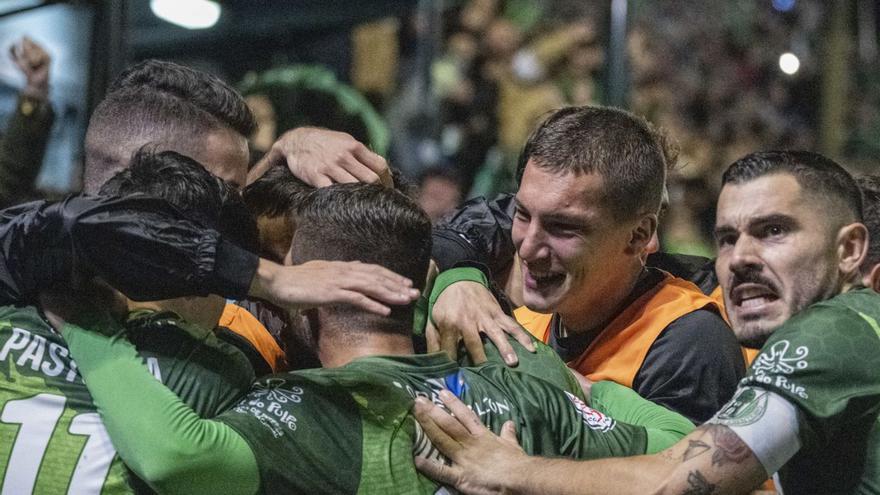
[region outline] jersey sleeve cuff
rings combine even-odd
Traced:
[[[247,296],[252,280],[256,273],[259,260],[258,256],[228,241],[221,239],[218,243],[213,271],[206,282],[209,292],[221,295],[230,298],[241,299]]]

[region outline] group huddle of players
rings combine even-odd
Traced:
[[[469,204],[436,228],[378,156],[345,135],[317,129],[291,130],[248,173],[246,136],[253,121],[238,93],[211,76],[173,64],[149,60],[122,73],[91,120],[87,141],[86,194],[11,207],[0,218],[0,493],[481,493],[746,493],[759,487],[790,493],[880,493],[880,295],[880,250],[871,237],[878,202],[870,180],[858,183],[838,164],[813,152],[755,152],[733,163],[724,175],[715,231],[719,258],[712,262],[658,254],[656,234],[666,174],[674,156],[654,129],[638,116],[606,107],[570,107],[553,112],[536,128],[523,150],[517,195]]]

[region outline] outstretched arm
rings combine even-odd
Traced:
[[[258,257],[222,239],[216,231],[205,229],[187,220],[167,202],[144,196],[114,197],[72,196],[58,203],[34,202],[3,210],[0,215],[0,301],[7,303],[33,300],[38,290],[69,279],[73,266],[92,270],[131,298],[138,300],[155,300],[190,295],[220,294],[229,297],[244,297],[257,266]]]
[[[136,474],[161,493],[215,493],[256,494],[260,480],[254,455],[242,437],[226,424],[201,418],[178,397],[150,374],[132,345],[122,337],[116,338],[81,329],[72,325],[64,325],[61,331],[87,385],[113,443],[122,459]]]
[[[284,307],[305,307],[333,302],[353,304],[380,314],[387,314],[389,304],[407,304],[418,296],[409,280],[381,267],[359,263],[311,262],[298,266],[286,267],[264,260],[224,239],[215,230],[205,229],[187,220],[172,206],[161,200],[144,196],[113,197],[73,196],[57,203],[34,202],[0,211],[0,302],[6,304],[33,300],[39,290],[69,281],[74,267],[94,273],[134,300],[155,300],[186,296],[214,294],[239,299],[247,295],[262,297]]]
[[[419,469],[436,480],[454,486],[466,493],[482,494],[495,493],[582,494],[629,493],[707,494],[746,493],[759,485],[768,476],[764,468],[747,445],[727,425],[705,424],[667,450],[653,455],[582,462],[569,460],[528,457],[522,450],[487,430],[473,413],[458,400],[447,396],[443,400],[454,416],[425,400],[417,400],[415,412],[417,418],[435,446],[453,462],[449,465],[424,459],[415,459]]]

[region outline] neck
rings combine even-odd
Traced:
[[[224,299],[217,296],[210,296],[206,297],[180,298],[157,301],[139,302],[129,300],[128,305],[129,311],[144,309],[160,312],[167,311],[175,313],[188,323],[208,331],[213,331],[217,325],[226,303]]]
[[[577,305],[570,310],[562,310],[558,312],[562,325],[568,333],[573,335],[598,334],[605,328],[632,303],[634,293],[640,280],[647,275],[647,271],[643,269],[633,273],[624,284],[620,284],[615,288],[593,291],[598,295],[598,299],[577,301]]]
[[[377,331],[365,331],[354,334],[346,331],[336,331],[322,328],[318,341],[318,356],[324,368],[334,368],[343,366],[358,358],[381,355],[411,355],[415,353],[410,335],[393,334]]]

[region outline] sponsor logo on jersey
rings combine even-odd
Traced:
[[[590,428],[604,433],[613,430],[616,424],[615,420],[588,406],[580,399],[576,396],[566,391],[565,393],[568,398],[581,415],[585,424]]]
[[[278,378],[269,378],[255,384],[253,390],[234,408],[236,412],[253,416],[277,438],[284,436],[285,430],[292,432],[297,430],[297,418],[289,411],[289,405],[302,402],[303,389],[299,387],[284,388],[285,380]]]
[[[762,351],[752,365],[752,376],[746,378],[746,381],[752,381],[766,385],[771,385],[804,399],[809,398],[806,389],[794,382],[787,376],[798,370],[802,370],[808,367],[807,357],[810,350],[805,346],[799,346],[790,353],[791,342],[787,340],[780,340],[772,345],[769,349]]]
[[[498,400],[491,397],[471,397],[466,394],[468,387],[461,373],[457,372],[440,379],[436,378],[425,379],[422,383],[428,391],[419,390],[408,384],[404,384],[398,381],[392,381],[393,385],[406,391],[412,398],[423,397],[445,410],[446,408],[439,396],[441,390],[448,390],[458,397],[473,411],[482,418],[488,414],[505,415],[510,414],[511,406],[506,400]]]

